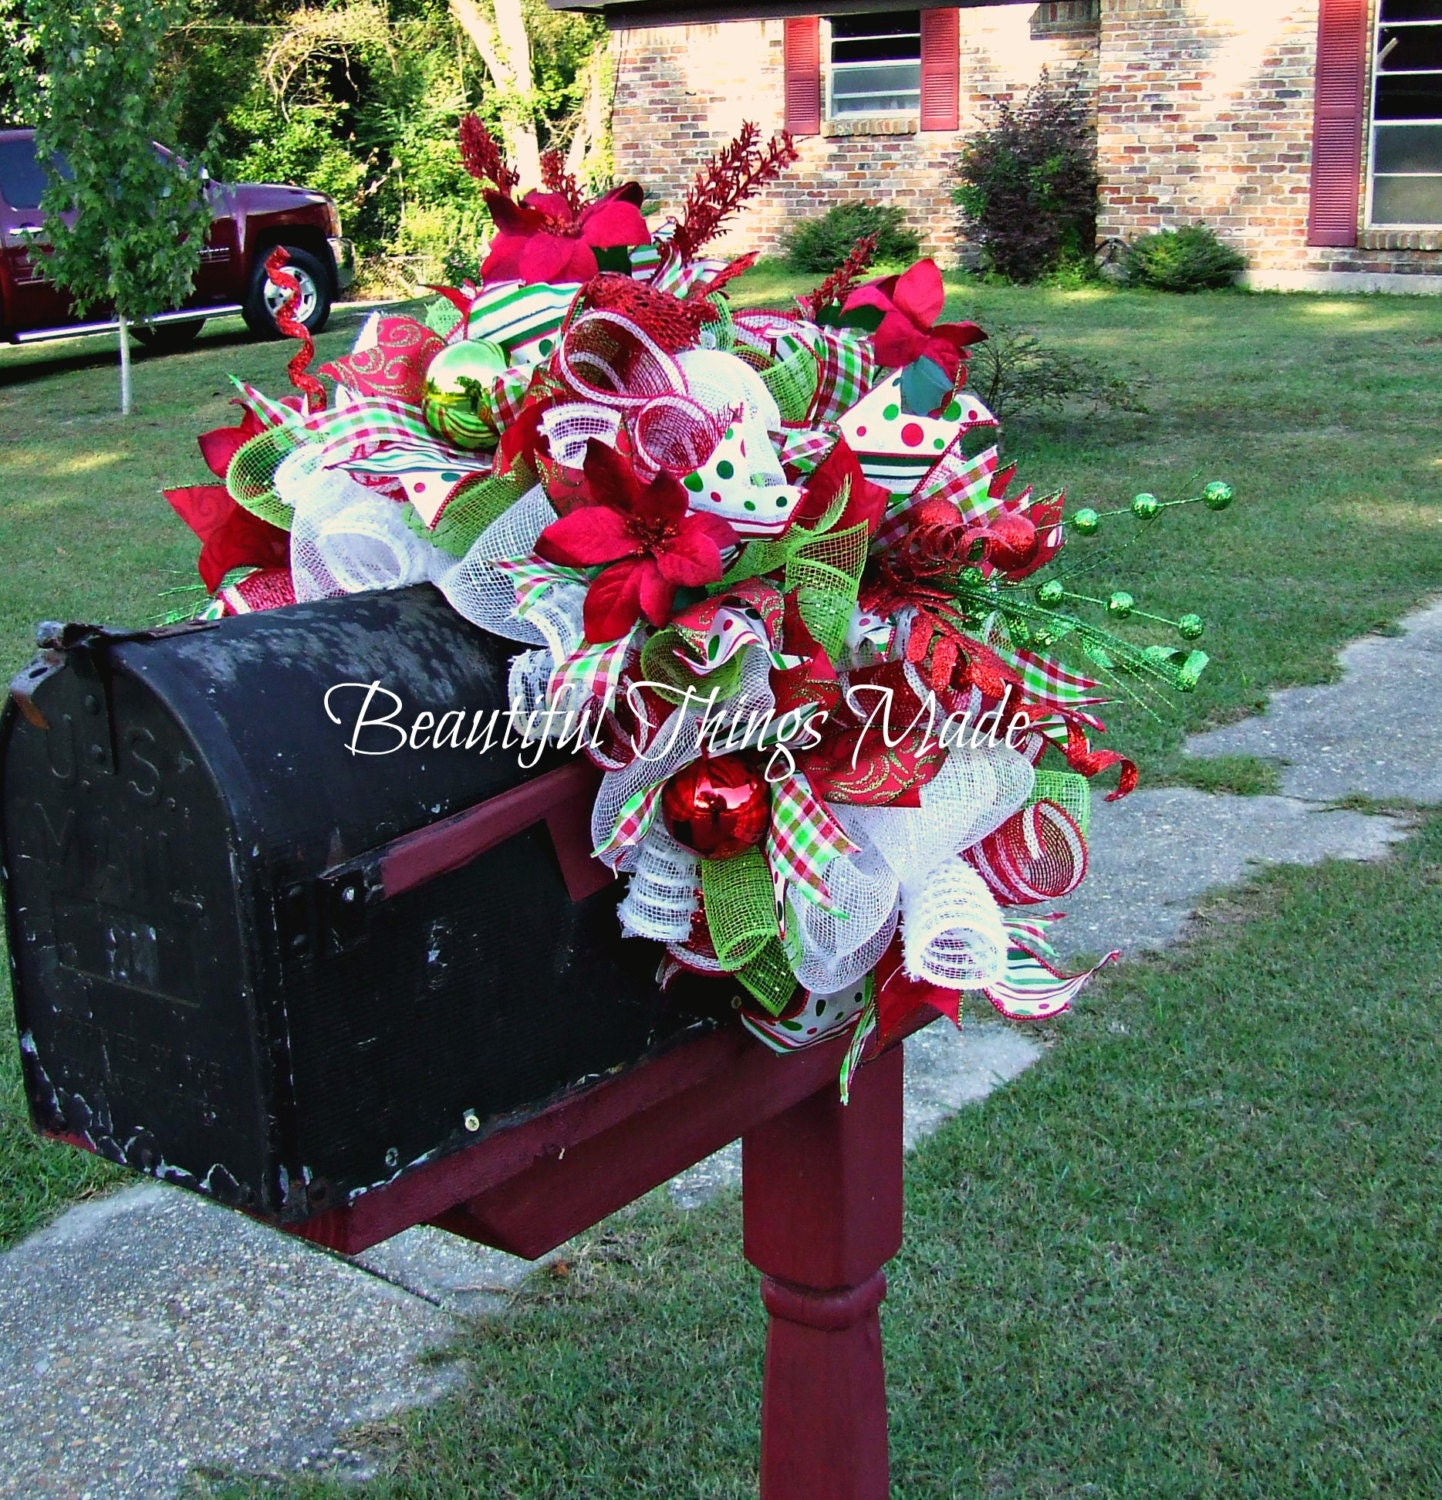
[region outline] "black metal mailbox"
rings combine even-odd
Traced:
[[[323,702],[336,683],[380,683],[416,710],[504,711],[510,645],[468,625],[428,586],[301,605],[205,624],[121,635],[69,625],[18,680],[0,726],[0,833],[11,962],[28,1097],[36,1128],[276,1221],[296,1222],[473,1141],[503,1118],[533,1112],[567,1088],[637,1060],[705,1019],[705,986],[689,1008],[655,989],[655,947],[619,938],[619,887],[588,853],[588,814],[597,776],[582,757],[556,754],[525,770],[514,751],[410,748],[370,757],[347,749],[353,725],[332,723]]]

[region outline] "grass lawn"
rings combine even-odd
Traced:
[[[1017,1082],[949,1121],[908,1163],[906,1238],[884,1308],[896,1500],[1258,1500],[1425,1496],[1442,1493],[1442,1148],[1442,1076],[1435,935],[1442,925],[1442,817],[1385,863],[1277,869],[1241,895],[1214,904],[1190,945],[1116,970],[1090,990],[1059,1046]],[[752,1496],[764,1325],[753,1274],[740,1258],[740,1207],[734,1194],[685,1214],[658,1194],[587,1235],[566,1273],[535,1277],[509,1317],[479,1324],[462,1345],[472,1372],[466,1393],[370,1432],[382,1477],[358,1488],[313,1481],[217,1483],[213,1494],[376,1500],[573,1500]]]
[[[1437,1391],[1439,1061],[1432,1016],[1442,823],[1388,865],[1277,872],[1187,954],[1130,965],[1092,992],[1045,1064],[925,1145],[908,1172],[911,1222],[888,1313],[898,1495],[1425,1495],[1442,1485]],[[1146,376],[1149,412],[1021,420],[1008,429],[1008,449],[1030,482],[1106,510],[1146,488],[1170,499],[1220,476],[1237,486],[1238,504],[1217,518],[1194,506],[1166,513],[1094,592],[1125,585],[1145,610],[1204,615],[1215,660],[1199,690],[1162,721],[1123,707],[1111,739],[1142,759],[1144,778],[1173,776],[1183,733],[1255,710],[1272,687],[1327,678],[1343,641],[1393,624],[1442,578],[1442,300],[1037,291],[958,286],[950,313],[1039,329],[1055,347]],[[525,1316],[477,1332],[473,1395],[399,1424],[399,1478],[374,1492],[428,1497],[748,1494],[762,1327],[730,1200],[684,1217],[653,1201],[592,1235],[571,1273],[525,1293]],[[156,493],[162,484],[205,481],[193,434],[227,419],[228,372],[282,392],[284,352],[218,322],[191,352],[137,364],[137,416],[118,417],[113,353],[105,341],[0,352],[0,668],[22,665],[36,618],[154,621],[193,576],[194,540]],[[28,1138],[8,1051],[0,1048],[0,1240],[20,1234],[109,1171]],[[1266,771],[1246,762],[1225,768],[1222,784],[1264,789]],[[343,352],[359,318],[342,312],[321,354]],[[749,283],[757,298],[800,288],[763,269]]]
[[[1112,715],[1114,741],[1139,755],[1145,779],[1203,775],[1215,788],[1268,790],[1268,769],[1248,760],[1202,771],[1179,764],[1175,750],[1185,732],[1256,710],[1270,688],[1328,677],[1340,643],[1393,622],[1442,579],[1442,299],[1208,294],[1184,299],[1156,294],[997,288],[957,283],[947,315],[1038,329],[1053,346],[1145,377],[1149,413],[1068,414],[1010,424],[1006,449],[1039,488],[1067,486],[1072,502],[1109,509],[1143,488],[1174,497],[1219,474],[1232,480],[1241,498],[1219,517],[1194,506],[1168,512],[1123,554],[1124,568],[1085,580],[1098,594],[1125,583],[1143,608],[1172,617],[1192,608],[1212,624],[1206,642],[1215,658],[1197,691],[1160,720],[1123,705]],[[52,617],[137,625],[158,619],[174,601],[166,592],[194,583],[195,540],[157,493],[163,485],[208,480],[193,439],[199,430],[231,420],[231,373],[278,395],[286,389],[283,345],[250,341],[237,318],[210,322],[192,351],[136,361],[136,415],[120,418],[113,341],[105,337],[0,351],[0,668],[7,676],[28,661],[34,621]],[[22,1119],[13,1049],[0,1046],[0,1244],[26,1231],[80,1191],[111,1178],[109,1169],[32,1141]],[[802,281],[763,265],[745,280],[738,300],[780,299],[805,289]],[[319,345],[322,359],[346,350],[365,313],[341,307]],[[1138,528],[1122,518],[1117,535],[1135,538]],[[1077,540],[1077,555],[1104,542]]]

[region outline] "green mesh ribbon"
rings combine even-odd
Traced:
[[[735,977],[750,993],[762,1007],[774,1016],[780,1014],[797,990],[797,981],[781,943],[774,939],[764,946],[757,956],[736,972]]]
[[[1028,806],[1043,801],[1049,801],[1061,807],[1076,823],[1081,833],[1085,836],[1089,828],[1091,798],[1087,779],[1077,773],[1038,769]]]
[[[852,612],[857,602],[860,578],[866,562],[869,532],[864,522],[840,532],[830,532],[805,539],[788,555],[785,566],[785,592],[796,590],[799,612],[809,631],[834,663],[844,648]]]
[[[777,944],[778,929],[773,882],[763,853],[755,848],[727,860],[701,860],[702,896],[706,919],[718,960],[727,972],[737,973],[758,960],[769,944]]]
[[[456,557],[464,556],[482,532],[536,484],[536,475],[527,465],[518,462],[506,475],[478,476],[462,485],[446,504],[434,528],[429,530],[412,505],[404,505],[404,518],[411,529],[429,541],[440,550]]]
[[[703,701],[715,690],[718,702],[724,702],[736,693],[740,685],[743,656],[739,654],[701,677],[687,667],[677,653],[690,653],[690,643],[675,627],[667,627],[649,636],[642,648],[640,664],[643,677],[664,700],[677,704],[684,702],[687,687],[694,689]]]
[[[844,512],[849,498],[849,486],[843,486],[815,528],[792,527],[780,540],[756,540],[746,546],[718,585],[709,586],[713,596],[747,579],[783,570],[783,592],[797,591],[799,613],[810,632],[834,663],[841,654],[867,556],[869,533],[864,522],[840,532],[831,530]]]
[[[296,423],[266,429],[245,442],[233,455],[226,474],[226,484],[230,494],[237,503],[271,524],[286,530],[292,527],[293,509],[278,498],[274,486],[275,474],[281,463],[299,449],[314,441],[314,436]]]
[[[789,333],[777,339],[777,355],[774,361],[760,371],[761,379],[777,403],[783,423],[797,423],[804,421],[815,397],[819,380],[819,368],[816,356],[808,344]]]
[[[428,304],[422,320],[425,326],[445,339],[462,319],[459,309],[445,297],[438,297]]]

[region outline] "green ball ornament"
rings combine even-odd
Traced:
[[[1200,616],[1190,613],[1182,616],[1177,623],[1177,628],[1181,636],[1187,640],[1197,640],[1204,634],[1204,623]]]
[[[427,368],[422,404],[422,417],[431,428],[459,447],[470,449],[495,446],[500,438],[485,393],[509,365],[503,349],[489,340],[463,340],[439,350]]]
[[[1234,492],[1230,485],[1221,481],[1211,481],[1204,487],[1202,499],[1208,509],[1219,512],[1225,509],[1232,503]]]
[[[1154,494],[1144,492],[1136,495],[1131,503],[1131,512],[1139,520],[1151,520],[1158,514],[1162,504]]]
[[[1038,603],[1047,608],[1054,608],[1061,604],[1065,596],[1064,585],[1058,580],[1053,579],[1041,584],[1036,591],[1036,596]]]
[[[1107,612],[1118,618],[1124,619],[1130,616],[1135,606],[1134,597],[1124,591],[1115,591],[1108,597],[1106,605]]]
[[[1088,507],[1077,511],[1071,519],[1070,524],[1079,535],[1086,536],[1094,535],[1098,531],[1100,524],[1100,517],[1094,509]]]

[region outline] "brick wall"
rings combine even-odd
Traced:
[[[719,250],[776,252],[785,225],[856,197],[901,205],[930,253],[951,264],[958,250],[950,177],[959,145],[985,119],[994,101],[1022,93],[1044,66],[1056,71],[1078,66],[1096,89],[1099,157],[1103,180],[1099,233],[1126,239],[1158,227],[1204,220],[1245,251],[1259,279],[1301,282],[1318,273],[1442,274],[1442,234],[1365,230],[1356,249],[1322,250],[1305,245],[1318,0],[1100,0],[1099,35],[1096,0],[1050,0],[1038,6],[1002,5],[963,10],[961,21],[961,130],[956,134],[918,131],[914,119],[824,125],[822,135],[801,140],[799,165],[739,217]],[[614,129],[618,174],[641,180],[666,212],[674,211],[698,165],[750,118],[769,133],[783,124],[782,21],[617,31],[612,39],[617,81]]]
[[[822,135],[798,140],[801,159],[782,180],[745,210],[717,249],[736,253],[751,248],[775,254],[787,223],[819,215],[836,202],[858,199],[901,206],[923,241],[924,250],[950,265],[956,256],[956,213],[949,199],[957,146],[980,122],[993,99],[1022,92],[1044,65],[1059,71],[1080,64],[1091,81],[1096,71],[1096,23],[1076,25],[1092,7],[1084,0],[1052,0],[1036,28],[1028,6],[999,6],[967,11],[963,14],[960,132],[921,132],[914,118],[825,123]],[[639,179],[667,213],[675,211],[699,165],[749,118],[769,133],[783,128],[783,23],[778,20],[623,31],[612,34],[617,90],[613,122],[617,177]]]
[[[1098,154],[1103,182],[1099,234],[1129,239],[1149,230],[1203,220],[1244,251],[1257,273],[1359,272],[1406,273],[1441,271],[1435,246],[1416,233],[1364,233],[1358,249],[1322,249],[1306,246],[1318,0],[1102,0],[1098,108]]]

